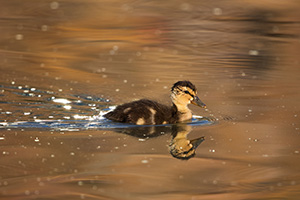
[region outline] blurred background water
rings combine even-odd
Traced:
[[[35,1],[31,0],[0,0],[0,163],[0,199],[203,199],[298,199],[300,194],[300,120],[300,70],[299,66],[300,38],[300,5],[297,0],[277,1],[264,0],[258,1],[219,0],[215,1],[178,1],[56,0]],[[99,114],[115,105],[142,98],[150,98],[166,104],[170,103],[169,94],[171,85],[178,80],[190,80],[197,86],[199,97],[207,104],[207,109],[191,108],[196,116],[205,116],[198,124],[186,124],[186,139],[191,140],[204,136],[205,140],[197,148],[195,157],[188,160],[176,159],[170,155],[168,146],[172,140],[172,132],[168,126],[165,130],[157,128],[124,127],[99,118]],[[152,138],[146,135],[149,131],[155,133]]]

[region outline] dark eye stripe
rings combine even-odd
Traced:
[[[184,91],[185,93],[190,95],[190,96],[194,98],[194,94],[193,96],[189,91]]]
[[[182,89],[178,88],[177,87],[178,90],[185,93],[190,95],[190,96],[194,98],[194,95],[193,95],[188,91],[187,90],[183,91]]]

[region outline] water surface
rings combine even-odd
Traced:
[[[0,199],[181,199],[297,199],[300,194],[300,120],[299,66],[300,38],[299,2],[291,0],[279,2],[269,1],[167,1],[163,2],[149,1],[104,1],[86,0],[36,1],[2,0],[0,8],[0,27],[1,31],[0,48]],[[148,98],[170,105],[169,93],[172,84],[179,80],[189,80],[197,86],[199,97],[207,104],[207,109],[190,106],[195,116],[192,123],[174,125],[140,127],[116,123],[103,119],[100,114],[116,105],[141,98]],[[179,159],[170,154],[170,146],[180,134],[186,142],[203,138],[190,159]]]

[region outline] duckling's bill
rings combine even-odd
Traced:
[[[193,149],[196,149],[205,139],[204,135],[203,137],[202,137],[195,139],[194,139],[189,142],[193,145]]]
[[[203,108],[206,108],[206,104],[205,104],[200,100],[198,96],[195,96],[191,102],[193,104]]]

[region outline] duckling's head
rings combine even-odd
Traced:
[[[195,156],[196,148],[205,140],[204,137],[201,137],[193,140],[189,140],[186,138],[174,138],[170,144],[169,146],[171,155],[176,158],[181,159],[189,159]]]
[[[175,83],[171,89],[171,98],[174,104],[178,107],[186,107],[187,105],[191,103],[200,107],[205,108],[206,108],[206,105],[201,101],[197,95],[197,91],[195,85],[193,84],[189,81],[179,81]]]

